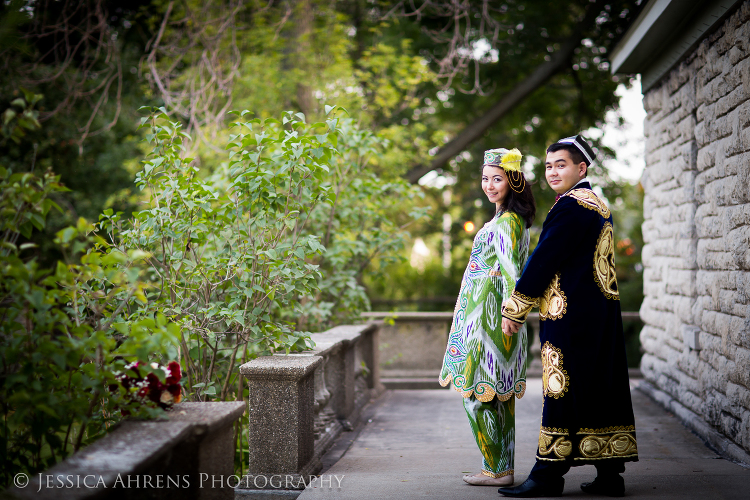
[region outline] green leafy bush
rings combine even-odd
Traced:
[[[285,112],[282,119],[248,120],[245,113],[238,114],[227,143],[228,161],[205,178],[185,151],[186,134],[158,108],[141,122],[151,148],[135,181],[144,194],[145,208],[127,220],[107,209],[94,227],[83,219],[58,233],[56,242],[65,258],[53,269],[41,269],[34,258],[23,257],[34,245],[17,243],[44,227],[46,214],[56,206],[48,195],[64,189],[51,171],[42,177],[1,169],[3,194],[2,301],[2,383],[4,460],[12,465],[2,478],[5,485],[16,471],[43,470],[101,434],[124,413],[139,416],[155,415],[156,409],[138,404],[118,382],[118,376],[143,377],[149,371],[163,378],[163,372],[141,362],[137,373],[127,368],[127,363],[180,358],[186,396],[193,401],[244,399],[248,396],[237,369],[240,363],[259,355],[311,348],[308,330],[322,329],[351,318],[369,306],[361,276],[373,261],[388,263],[408,235],[404,229],[423,213],[412,209],[419,190],[399,179],[384,180],[377,174],[377,159],[387,144],[328,106],[328,120],[308,125],[301,113]],[[238,464],[242,464],[247,424],[238,425]]]
[[[148,293],[148,308],[162,312],[180,325],[180,352],[190,399],[241,399],[242,387],[237,365],[255,356],[312,347],[307,330],[323,328],[335,320],[347,319],[370,306],[359,279],[373,257],[396,250],[405,238],[404,227],[419,213],[404,214],[403,198],[413,198],[416,189],[401,181],[382,182],[367,164],[384,144],[369,132],[359,130],[350,119],[335,117],[337,112],[330,106],[328,120],[308,125],[301,113],[285,112],[281,119],[246,119],[247,113],[239,113],[227,141],[228,161],[206,179],[185,152],[188,136],[158,108],[142,121],[151,150],[135,181],[148,197],[147,207],[125,222],[107,210],[100,220],[100,229],[121,253],[138,250],[146,254],[154,287]],[[393,220],[404,219],[400,226]]]
[[[357,126],[333,107],[327,107],[328,120],[308,125],[301,113],[285,112],[281,119],[246,119],[247,113],[238,113],[227,140],[228,160],[205,179],[186,152],[187,135],[158,108],[142,121],[151,150],[135,180],[148,198],[147,207],[126,221],[109,211],[100,218],[100,232],[122,253],[138,250],[146,254],[153,286],[147,293],[149,310],[162,312],[180,326],[180,354],[188,397],[194,401],[246,399],[247,395],[237,367],[255,356],[311,348],[309,333],[349,319],[370,308],[361,277],[375,257],[388,263],[407,237],[405,228],[423,213],[411,209],[420,190],[399,179],[383,180],[377,175],[376,160],[388,143]],[[238,426],[238,469],[243,468],[247,428],[246,422]]]
[[[314,259],[321,272],[318,289],[313,297],[303,298],[300,310],[294,312],[299,327],[314,330],[323,330],[350,321],[358,316],[361,311],[371,309],[366,286],[367,279],[379,275],[387,266],[402,259],[404,244],[411,238],[406,229],[427,215],[427,208],[419,205],[423,196],[421,189],[410,184],[400,177],[386,177],[379,172],[381,159],[391,144],[366,130],[360,130],[350,118],[337,120],[338,142],[338,155],[333,158],[327,182],[330,183],[331,194],[329,203],[315,207],[305,231],[319,235],[326,250]]]
[[[135,181],[148,197],[148,208],[135,213],[132,220],[122,221],[108,210],[101,218],[100,227],[121,253],[139,251],[146,255],[153,287],[148,293],[148,309],[165,313],[180,326],[180,352],[190,399],[197,400],[237,398],[241,392],[237,364],[250,356],[310,346],[309,337],[279,317],[278,311],[298,296],[311,293],[316,285],[317,267],[306,260],[324,250],[317,236],[303,232],[311,208],[328,199],[330,189],[321,181],[336,150],[326,137],[302,134],[303,122],[289,112],[281,123],[274,119],[237,122],[228,145],[230,160],[221,176],[202,179],[191,158],[185,158],[183,142],[188,136],[159,109],[142,122],[148,129],[146,137],[153,147]]]
[[[59,208],[48,196],[65,189],[50,170],[39,176],[31,172],[14,172],[0,165],[0,407],[3,413],[0,428],[0,488],[5,487],[17,472],[33,473],[45,469],[81,447],[103,435],[124,410],[135,416],[153,416],[157,410],[134,401],[118,382],[117,376],[128,372],[126,362],[164,357],[175,354],[177,327],[160,314],[133,314],[145,300],[142,263],[146,255],[135,251],[121,253],[93,234],[93,227],[81,218],[75,226],[59,231],[56,241],[66,258],[51,269],[42,268],[30,254],[34,245],[20,242],[29,237],[34,229],[43,230],[49,210]],[[3,138],[14,140],[24,137],[21,129],[33,130],[37,125],[34,121],[33,100],[13,104],[21,110],[4,122]]]

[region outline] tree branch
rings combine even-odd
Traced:
[[[562,43],[560,50],[553,54],[550,59],[539,66],[528,76],[502,97],[482,116],[468,126],[448,143],[442,147],[429,165],[415,166],[405,174],[406,179],[415,184],[421,177],[431,171],[442,167],[451,159],[467,148],[472,143],[478,139],[493,125],[535,91],[541,87],[551,78],[568,67],[568,63],[574,52],[588,32],[594,25],[598,16],[606,2],[599,0],[588,8],[582,21],[578,24],[579,28],[575,34]]]

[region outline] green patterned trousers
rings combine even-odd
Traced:
[[[482,472],[488,476],[496,478],[514,474],[515,440],[515,397],[511,397],[506,401],[502,402],[495,398],[485,403],[479,401],[473,396],[464,399],[464,407],[467,413],[473,434],[483,457]]]

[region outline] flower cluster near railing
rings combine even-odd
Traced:
[[[147,373],[144,378],[138,368],[144,366],[143,362],[137,361],[126,366],[127,371],[134,375],[122,374],[117,377],[119,382],[129,392],[131,399],[147,404],[151,402],[165,410],[171,408],[173,404],[179,403],[182,398],[180,381],[182,376],[180,364],[174,360],[165,367],[152,362],[151,367],[154,371]],[[162,372],[164,381],[157,375],[158,371]],[[123,408],[122,413],[128,414]]]

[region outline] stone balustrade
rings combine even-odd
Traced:
[[[363,319],[368,320],[379,326],[380,354],[380,368],[381,380],[387,389],[416,389],[439,388],[438,377],[441,369],[453,316],[452,312],[370,312],[361,314]],[[528,319],[529,331],[531,335],[539,331],[539,313],[531,313]],[[538,342],[531,342],[531,354],[533,359],[539,357],[540,349]]]
[[[379,326],[380,373],[382,382],[387,389],[421,389],[440,388],[438,381],[453,316],[452,312],[364,312],[360,317]],[[527,320],[529,336],[529,365],[527,371],[527,377],[541,376],[541,351],[538,334],[540,327],[539,312],[529,313]],[[639,312],[622,312],[623,321],[639,321]],[[638,369],[630,369],[630,378],[641,378],[641,373]]]
[[[123,421],[112,432],[44,472],[32,477],[25,486],[17,481],[16,486],[5,492],[8,498],[27,499],[84,500],[105,498],[132,499],[158,498],[162,500],[172,499],[229,500],[234,499],[234,488],[241,479],[233,475],[235,450],[233,424],[245,411],[245,402],[227,402],[193,403],[186,402],[174,406],[160,421]]]
[[[357,424],[362,409],[371,398],[381,393],[384,389],[379,381],[378,344],[378,326],[371,324],[341,326],[310,336],[316,345],[314,349],[300,353],[257,358],[241,366],[239,371],[246,379],[249,390],[249,474],[243,478],[241,489],[257,490],[274,489],[303,489],[311,476],[322,470],[321,458],[343,430],[350,430]]]

